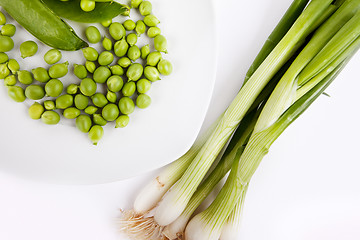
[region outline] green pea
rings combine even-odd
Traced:
[[[127,115],[131,114],[135,109],[135,105],[132,99],[128,97],[122,97],[119,101],[118,105],[121,113]]]
[[[0,64],[5,63],[9,60],[9,58],[7,54],[2,52],[0,52]]]
[[[30,99],[34,100],[38,100],[42,99],[45,95],[45,91],[43,87],[38,85],[30,85],[26,87],[25,92],[25,96]]]
[[[128,51],[127,55],[130,60],[135,61],[140,58],[141,54],[140,50],[138,46],[134,45],[135,46],[131,46]]]
[[[90,130],[88,134],[88,138],[92,141],[93,145],[95,145],[95,147],[102,138],[104,133],[104,131],[102,127],[98,125],[94,125]]]
[[[172,73],[173,69],[173,67],[170,61],[163,59],[158,63],[157,68],[160,74],[165,75],[170,75]]]
[[[85,78],[81,81],[80,86],[80,90],[83,95],[87,96],[91,96],[95,94],[97,89],[97,85],[94,80],[93,80],[89,78]]]
[[[157,51],[167,53],[167,42],[166,38],[162,35],[157,35],[154,39],[154,46]]]
[[[92,101],[95,106],[100,107],[100,108],[105,106],[108,102],[108,101],[105,96],[104,94],[100,93],[95,93],[91,98]]]
[[[136,23],[136,25],[135,30],[138,36],[141,36],[144,32],[145,34],[146,29],[146,25],[145,24],[142,20],[138,20]]]
[[[111,121],[115,121],[118,117],[120,113],[118,106],[116,104],[110,103],[105,106],[102,111],[102,115],[105,120],[110,122]]]
[[[89,132],[90,128],[91,128],[92,124],[91,118],[87,115],[81,114],[76,119],[76,126],[80,131],[85,133]]]
[[[83,11],[88,12],[93,11],[95,8],[95,1],[91,0],[81,0],[80,2],[80,6]]]
[[[4,14],[0,11],[0,25],[2,25],[6,24],[6,18]]]
[[[159,73],[159,72],[156,67],[148,66],[146,66],[144,70],[144,76],[149,80],[153,82],[159,80],[160,80]]]
[[[105,66],[101,66],[97,68],[94,73],[93,76],[94,81],[98,83],[105,83],[107,79],[111,76],[111,72],[109,68]]]
[[[21,70],[17,72],[19,82],[23,84],[28,85],[32,83],[33,83],[33,78],[30,72],[26,70]]]
[[[85,113],[91,115],[95,114],[98,110],[98,108],[94,106],[89,106],[85,108],[84,111]]]
[[[0,79],[5,79],[10,73],[10,71],[7,65],[7,63],[3,63],[5,64],[0,64]]]
[[[14,59],[10,59],[8,62],[8,67],[10,71],[14,74],[18,71],[20,70],[20,66],[18,62]]]
[[[31,70],[32,73],[34,77],[34,79],[40,82],[45,83],[49,81],[51,79],[49,75],[47,70],[45,68],[41,67],[37,67],[37,68]]]
[[[105,126],[107,123],[107,121],[99,114],[93,114],[93,120],[94,124],[100,125],[101,126]]]
[[[117,97],[116,93],[109,91],[107,91],[106,97],[109,102],[114,103],[116,102],[117,98]]]
[[[124,72],[123,68],[119,65],[112,65],[114,66],[110,66],[110,69],[112,73],[112,75],[118,75],[120,76],[124,74]]]
[[[35,55],[37,53],[38,49],[38,45],[33,41],[25,41],[20,45],[20,49],[21,57],[24,58],[30,57]]]
[[[124,37],[126,36],[126,31],[124,27],[121,23],[115,22],[109,26],[109,32],[111,36],[114,40],[119,40]]]
[[[45,102],[43,103],[46,110],[52,110],[56,109],[55,102],[52,100],[45,100],[47,101],[43,101]]]
[[[29,107],[28,112],[28,113],[30,117],[31,118],[35,120],[40,119],[42,114],[43,114],[45,110],[43,106],[40,104],[36,102],[34,104]]]
[[[100,54],[98,59],[98,63],[103,66],[108,65],[109,65],[113,62],[114,58],[113,54],[112,53],[108,51],[105,51]]]
[[[112,50],[112,44],[113,44],[111,40],[109,38],[105,37],[104,38],[102,42],[102,44],[105,50],[110,51]]]
[[[151,87],[151,82],[149,80],[145,79],[141,79],[136,82],[136,88],[138,92],[138,93],[142,94],[140,93],[145,93],[149,91]]]
[[[60,120],[60,116],[57,112],[53,111],[46,111],[41,115],[41,119],[43,123],[50,125],[54,125],[58,124]]]
[[[69,94],[65,94],[60,96],[55,100],[56,108],[59,109],[65,109],[73,105],[74,99],[75,98],[71,95]]]
[[[67,90],[67,94],[69,94],[73,95],[77,93],[78,89],[79,88],[77,84],[70,84],[69,86],[68,84]]]
[[[139,6],[143,0],[131,0],[131,8],[138,8]]]
[[[126,68],[131,65],[131,60],[127,57],[123,57],[119,59],[118,62],[118,63],[121,67]]]
[[[148,95],[144,94],[139,94],[137,98],[136,99],[136,106],[142,109],[144,109],[151,105],[151,99]]]
[[[88,97],[83,95],[84,94],[78,94],[74,97],[74,101],[75,107],[79,109],[80,110],[82,110],[88,107],[89,103],[89,101]]]
[[[62,57],[62,53],[57,49],[50,49],[50,50],[46,52],[44,56],[44,60],[47,64],[51,65],[56,63],[60,61]]]
[[[12,24],[8,24],[4,25],[1,29],[1,33],[3,36],[7,36],[11,37],[15,35],[16,29],[16,27]]]
[[[147,57],[147,65],[155,67],[159,62],[162,58],[162,56],[160,52],[154,51],[156,52],[151,52]]]
[[[74,64],[74,71],[75,77],[76,75],[79,79],[83,79],[87,77],[88,73],[86,67],[83,65]]]
[[[126,38],[122,38],[122,39],[116,42],[114,46],[114,52],[117,57],[121,57],[125,56],[128,50],[129,46],[129,45],[125,39]]]
[[[123,23],[124,28],[128,31],[131,31],[135,29],[136,25],[136,24],[133,20],[129,19],[127,20]]]
[[[156,25],[160,23],[160,21],[152,14],[145,16],[143,22],[144,20],[145,25],[147,25],[149,27],[153,27],[158,26]]]
[[[160,28],[156,27],[150,27],[147,32],[148,37],[153,38],[157,37],[156,36],[161,34],[161,32]]]
[[[14,43],[12,39],[8,36],[4,36],[0,35],[0,52],[7,52],[13,49],[14,47]]]
[[[135,82],[129,82],[125,83],[122,89],[123,96],[128,97],[132,96],[135,92],[136,90],[136,86]]]
[[[92,47],[86,47],[88,48],[83,48],[82,50],[84,57],[87,61],[95,61],[97,60],[99,55],[96,49]]]
[[[48,96],[53,97],[58,97],[62,92],[64,87],[62,82],[60,80],[56,79],[52,79],[46,83],[45,87],[45,91]]]
[[[110,26],[112,22],[112,19],[108,19],[110,20],[106,20],[102,22],[101,21],[102,26],[106,28]]]
[[[74,107],[69,107],[71,108],[66,108],[63,113],[63,116],[68,119],[74,119],[78,117],[81,113],[82,112],[78,109]]]
[[[68,72],[68,67],[69,63],[67,62],[63,63],[59,63],[54,65],[50,67],[49,72],[49,76],[52,78],[60,78],[65,76]]]
[[[123,85],[123,80],[120,76],[116,75],[114,75],[109,78],[108,78],[107,82],[107,86],[110,91],[114,92],[118,92],[122,89]]]
[[[141,57],[142,59],[146,59],[150,52],[150,48],[149,44],[148,44],[144,46],[140,49],[141,53]]]
[[[89,42],[94,44],[99,42],[101,39],[101,35],[99,30],[94,26],[90,26],[86,28],[85,33],[86,36]]]
[[[15,75],[11,75],[7,76],[4,80],[4,84],[7,86],[12,86],[16,85],[17,81]]]
[[[9,86],[8,89],[8,94],[13,100],[17,102],[21,102],[25,101],[26,97],[24,91],[21,87],[17,86]]]
[[[95,63],[90,61],[86,61],[85,66],[88,72],[93,73],[95,71],[96,67]]]
[[[147,1],[142,1],[142,2],[139,6],[139,10],[141,15],[145,16],[149,15],[152,11],[152,6],[151,2]]]
[[[138,38],[136,34],[135,33],[131,33],[126,36],[126,40],[130,46],[134,46],[137,42]]]
[[[143,73],[143,66],[139,63],[133,63],[128,69],[126,73],[127,77],[128,77],[128,81],[136,81],[140,79]]]
[[[129,116],[127,115],[122,115],[120,116],[116,119],[115,128],[123,128],[127,126],[130,120]]]

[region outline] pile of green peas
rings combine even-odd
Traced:
[[[80,2],[80,6],[83,11],[88,12],[93,11],[95,9],[96,3],[97,2],[110,2],[114,0],[81,0]],[[59,0],[64,2],[68,1],[72,1],[70,0]]]

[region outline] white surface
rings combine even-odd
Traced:
[[[331,98],[323,96],[280,137],[273,146],[253,178],[247,197],[240,240],[317,240],[321,239],[334,240],[360,240],[360,193],[358,184],[360,180],[360,158],[358,153],[360,112],[358,105],[359,73],[360,55],[358,54],[328,90]],[[72,240],[84,239],[89,240],[128,240],[117,233],[113,220],[118,214],[118,208],[130,208],[136,192],[156,171],[131,179],[103,185],[80,186],[45,185],[25,180],[0,172],[0,239],[11,240],[61,240],[65,239]],[[241,85],[246,70],[265,39],[289,5],[290,0],[265,1],[261,4],[257,1],[216,0],[216,6],[219,46],[217,79],[210,109],[205,122],[206,127],[228,105]]]
[[[7,112],[6,117],[0,119],[0,131],[3,136],[0,141],[1,155],[0,168],[8,172],[12,172],[20,175],[52,182],[84,184],[103,183],[132,177],[165,165],[184,154],[194,141],[200,129],[210,102],[215,80],[216,61],[214,15],[212,6],[208,0],[204,0],[193,2],[189,0],[182,1],[176,0],[168,1],[154,0],[153,4],[154,14],[162,21],[159,25],[162,30],[162,34],[168,38],[168,55],[163,54],[164,58],[170,60],[174,66],[174,72],[169,76],[161,76],[163,80],[155,82],[148,93],[152,100],[151,106],[146,109],[136,108],[135,112],[130,115],[130,123],[125,129],[114,129],[115,123],[109,123],[104,128],[105,133],[103,138],[97,146],[93,146],[85,134],[75,129],[75,121],[63,119],[59,125],[53,126],[46,125],[39,121],[29,119],[25,105],[13,102],[8,96],[4,87],[0,87],[0,108],[2,112]],[[18,51],[20,43],[31,38],[35,38],[18,26],[18,31],[14,38],[16,41],[14,50],[8,54],[20,61],[22,68],[28,70],[40,66],[46,66],[42,56],[49,48],[39,42],[40,50],[36,56],[22,60]],[[73,63],[86,63],[81,52],[64,52],[62,61],[69,60],[71,72]],[[191,4],[192,8],[187,9],[187,14],[199,16],[199,20],[193,22],[191,18],[183,18],[183,13],[177,9]],[[74,76],[69,74],[62,79],[66,87],[71,82],[81,82]],[[153,41],[142,36],[137,43],[139,47],[149,43],[153,49]],[[72,24],[77,31],[85,40],[84,31],[85,24]],[[138,16],[137,12],[131,11],[132,19],[136,20]],[[101,43],[90,45],[103,51]],[[97,24],[103,34],[108,34],[102,26]],[[27,105],[31,105],[34,101],[29,101]],[[122,17],[123,21],[128,18]]]

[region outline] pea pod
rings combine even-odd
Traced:
[[[130,11],[129,7],[125,5],[116,2],[110,1],[112,2],[97,2],[94,10],[87,12],[83,11],[80,6],[80,0],[65,1],[53,0],[42,0],[45,4],[59,16],[67,19],[79,22],[92,23],[100,22],[108,20],[120,15],[128,16]]]
[[[37,38],[46,44],[54,48],[70,51],[74,51],[87,46],[88,44],[77,36],[72,28],[56,15],[40,0],[0,0],[0,5],[21,25]]]

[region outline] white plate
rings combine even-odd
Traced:
[[[114,124],[108,124],[105,128],[105,134],[98,146],[93,146],[87,138],[87,135],[77,130],[73,121],[62,120],[59,125],[51,126],[30,119],[27,114],[27,108],[30,103],[20,104],[14,102],[8,97],[5,86],[0,86],[0,131],[1,135],[0,144],[0,167],[1,171],[11,172],[26,178],[33,178],[53,182],[76,184],[82,184],[101,183],[124,179],[165,165],[178,158],[188,150],[197,136],[203,121],[211,98],[215,77],[215,41],[214,18],[212,2],[208,0],[200,0],[196,1],[188,0],[153,0],[153,12],[161,21],[160,27],[163,33],[168,38],[169,54],[165,57],[173,62],[174,68],[173,74],[154,84],[149,93],[153,101],[151,106],[144,110],[137,109],[131,116],[131,120],[129,126],[123,129],[114,129]],[[23,69],[30,69],[37,66],[46,66],[42,56],[50,48],[40,43],[36,40],[39,44],[39,51],[36,56],[22,60],[18,49],[21,42],[31,39],[36,39],[16,25],[18,30],[15,36],[15,50],[10,52],[9,56],[18,60]],[[63,61],[67,60],[71,63],[83,63],[82,52],[63,52]],[[69,23],[83,39],[83,32],[86,24]],[[64,78],[65,84],[77,79],[71,75]]]

